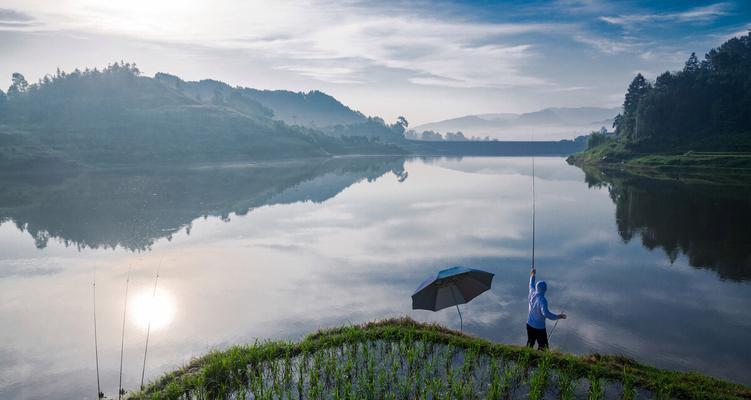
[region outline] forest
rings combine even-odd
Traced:
[[[717,48],[709,51],[701,62],[694,52],[688,59],[682,70],[674,72],[666,71],[652,82],[639,73],[631,82],[626,92],[621,113],[614,119],[615,137],[605,134],[592,134],[588,148],[594,148],[607,142],[615,142],[628,152],[637,153],[669,153],[693,151],[718,152],[751,152],[751,31],[747,35],[730,39]]]
[[[623,112],[615,119],[614,126],[619,137],[643,149],[656,150],[671,148],[720,151],[751,150],[751,33],[743,37],[730,39],[719,47],[709,51],[701,62],[693,52],[680,72],[664,72],[653,82],[648,81],[639,73],[630,84],[623,103]]]

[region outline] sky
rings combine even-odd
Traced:
[[[628,83],[638,71],[652,79],[661,72],[680,69],[692,51],[700,56],[733,36],[745,34],[751,27],[751,4],[748,0],[714,1],[598,1],[594,0],[426,2],[306,0],[302,1],[184,0],[0,0],[0,87],[7,88],[12,72],[22,72],[30,82],[59,69],[101,67],[118,60],[135,62],[146,76],[165,71],[189,80],[212,78],[237,86],[298,91],[321,90],[365,114],[381,116],[389,123],[402,114],[414,125],[470,114],[535,111],[546,107],[619,106]]]

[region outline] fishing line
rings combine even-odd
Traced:
[[[124,343],[125,327],[127,308],[127,303],[129,283],[130,275],[131,271],[131,267],[129,264],[128,271],[126,281],[125,296],[122,327],[121,346],[120,361],[119,382],[118,395],[118,399],[120,399],[124,393],[122,386],[122,371],[123,361]]]
[[[553,333],[554,333],[559,321],[560,321],[560,318],[556,320],[552,329],[551,330],[550,334],[548,335],[548,339],[552,338]],[[561,310],[562,313],[565,313],[565,311],[567,308],[571,300],[571,299],[570,295],[566,302],[563,306]]]
[[[93,313],[94,331],[95,353],[96,368],[97,380],[97,398],[103,398],[104,396],[101,390],[100,381],[98,350],[97,328],[96,313],[96,275],[94,271],[93,286]]]
[[[142,373],[140,385],[140,390],[143,391],[143,384],[145,373],[147,355],[149,340],[151,323],[153,314],[153,310],[155,305],[155,300],[156,292],[158,281],[160,268],[162,263],[161,258],[157,270],[152,297],[152,301],[151,306],[152,310],[149,316],[147,327],[147,331],[145,347],[143,362]]]

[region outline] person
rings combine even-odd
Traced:
[[[545,281],[540,281],[535,284],[536,275],[536,271],[533,266],[530,275],[528,300],[529,306],[527,325],[527,333],[528,337],[527,346],[533,348],[536,341],[538,344],[538,349],[544,349],[548,347],[548,339],[545,324],[546,319],[554,320],[567,318],[566,314],[553,314],[548,309],[548,304],[545,295],[547,287]]]

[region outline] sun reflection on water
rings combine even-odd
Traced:
[[[166,290],[158,288],[154,294],[153,289],[144,289],[134,296],[130,306],[130,314],[133,322],[145,331],[151,322],[151,330],[159,330],[167,327],[173,321],[175,314],[175,304],[173,296]]]

